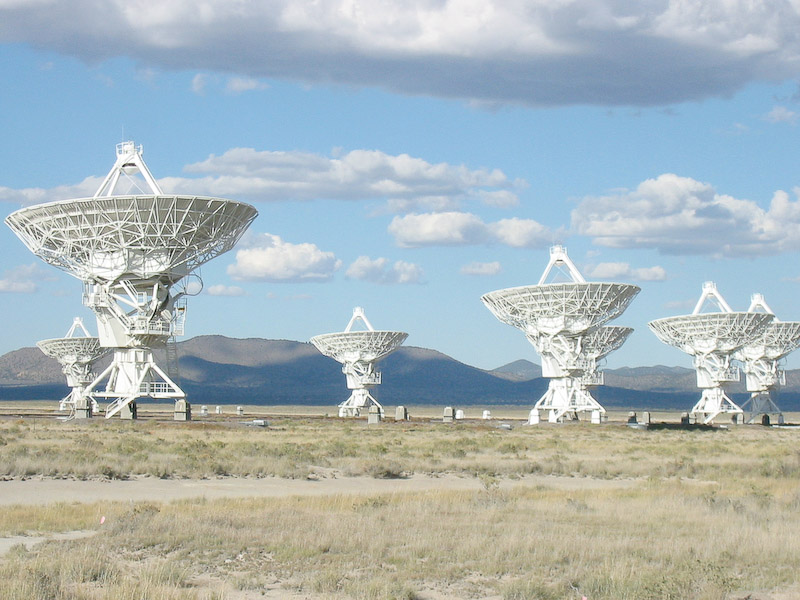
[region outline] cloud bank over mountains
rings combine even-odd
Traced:
[[[311,3],[282,0],[266,3],[220,0],[163,2],[159,0],[97,3],[93,0],[1,0],[0,5],[0,41],[27,43],[92,62],[127,55],[148,68],[231,74],[229,94],[262,87],[258,78],[279,78],[312,83],[369,86],[400,93],[532,106],[553,106],[578,104],[655,106],[729,95],[754,81],[779,81],[800,75],[800,18],[797,1],[657,0],[637,4],[615,0],[510,0],[390,0],[378,3],[362,3],[351,0],[321,0]],[[192,84],[202,93],[203,77]]]
[[[794,188],[794,199],[785,191],[776,191],[766,209],[754,201],[718,193],[711,184],[672,174],[664,174],[641,183],[635,188],[610,195],[584,198],[572,213],[572,228],[577,234],[590,236],[597,245],[615,248],[651,248],[665,254],[684,255],[710,255],[726,257],[779,254],[800,249],[800,188]]]
[[[404,155],[393,156],[377,150],[355,150],[332,157],[312,153],[259,151],[249,148],[235,148],[184,168],[185,173],[198,177],[172,176],[158,179],[165,193],[186,193],[244,199],[257,202],[330,200],[384,202],[383,207],[369,218],[386,219],[386,213],[395,213],[385,229],[398,248],[445,246],[503,245],[515,248],[543,248],[574,235],[587,236],[598,247],[651,249],[667,255],[705,255],[727,257],[777,254],[800,250],[800,189],[775,191],[766,209],[754,200],[736,198],[717,191],[712,184],[668,172],[641,182],[635,188],[579,199],[571,214],[569,227],[551,227],[533,219],[514,216],[490,221],[477,214],[478,209],[514,211],[522,208],[515,191],[527,187],[525,180],[513,180],[498,169],[430,163],[421,158]],[[310,243],[291,243],[269,233],[262,233],[240,247],[228,275],[237,280],[282,282],[327,281],[342,267],[342,260]],[[348,278],[382,284],[423,282],[422,266],[409,262],[361,256],[345,270]],[[25,204],[92,195],[102,178],[92,175],[79,183],[52,188],[0,189],[1,201]],[[602,279],[663,280],[668,276],[661,266],[633,267],[625,263],[602,263],[588,266],[587,276]],[[29,291],[34,289],[29,280],[6,278],[0,291]],[[464,274],[500,273],[501,265],[465,268]],[[208,290],[219,295],[231,291]]]

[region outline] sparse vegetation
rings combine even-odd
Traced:
[[[0,536],[96,529],[94,537],[14,548],[0,560],[0,597],[9,599],[152,598],[209,600],[262,598],[539,599],[639,600],[674,599],[784,600],[800,595],[800,457],[797,442],[800,431],[747,427],[710,431],[638,431],[619,425],[539,426],[499,430],[485,424],[385,423],[376,428],[352,421],[304,419],[275,420],[269,430],[194,423],[37,423],[36,430],[26,420],[0,421],[0,467],[8,478],[44,473],[54,477],[304,477],[310,473],[401,479],[411,473],[454,474],[479,479],[475,490],[164,502],[61,504],[4,507],[0,514]],[[585,479],[586,486],[562,486],[547,474]]]

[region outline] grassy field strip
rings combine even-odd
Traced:
[[[319,600],[457,600],[475,598],[502,600],[708,600],[795,600],[800,592],[800,431],[750,426],[708,430],[634,430],[618,423],[500,428],[491,423],[389,422],[372,427],[361,421],[302,416],[273,419],[269,428],[246,427],[233,421],[180,423],[167,421],[63,423],[46,419],[0,419],[0,497],[12,497],[23,489],[35,490],[29,502],[18,498],[0,509],[0,536],[43,536],[76,531],[98,531],[92,538],[44,541],[31,547],[15,544],[0,561],[0,598],[11,600],[255,600],[262,597]],[[143,498],[103,496],[103,490],[129,490],[143,485]],[[197,498],[198,486],[218,490],[220,497]],[[270,492],[254,498],[258,487],[264,490],[309,490],[303,493]]]
[[[93,480],[40,479],[11,480],[0,482],[0,506],[21,505],[43,505],[55,501],[65,503],[81,502],[150,501],[157,499],[162,502],[177,500],[262,497],[354,495],[456,490],[478,490],[485,486],[479,478],[447,474],[438,476],[415,475],[394,479],[379,479],[363,477],[343,477],[309,480],[296,480],[273,478],[224,478],[197,480],[170,480],[142,477],[126,480],[99,481]],[[539,486],[567,490],[578,490],[629,487],[636,484],[638,480],[601,480],[574,477],[529,475],[510,480],[497,481],[497,485],[504,489]]]
[[[645,600],[676,599],[701,600],[786,600],[797,597],[800,547],[796,518],[789,517],[784,500],[673,480],[622,489],[583,490],[519,487],[507,490],[493,484],[476,491],[458,490],[386,494],[93,504],[78,512],[66,511],[62,525],[74,526],[101,513],[108,518],[95,538],[43,543],[32,550],[17,546],[0,564],[0,598],[148,598],[253,600],[265,597],[344,598],[428,600],[466,598],[536,599]],[[54,507],[16,507],[18,522],[30,526]]]

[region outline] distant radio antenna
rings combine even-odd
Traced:
[[[736,351],[734,357],[743,363],[746,379],[746,387],[751,396],[742,406],[748,423],[753,423],[760,416],[767,419],[771,416],[775,417],[779,424],[784,422],[783,415],[775,400],[780,387],[786,385],[786,373],[781,367],[781,360],[800,346],[800,322],[784,322],[774,318],[772,322],[765,326],[758,336]],[[751,296],[751,304],[747,311],[774,314],[761,293]]]
[[[691,410],[691,417],[710,425],[720,414],[730,414],[735,421],[744,412],[726,393],[727,386],[740,380],[740,370],[730,362],[737,351],[758,339],[774,317],[771,313],[743,312],[734,312],[719,292],[713,282],[705,282],[699,299],[692,314],[664,318],[652,321],[648,325],[657,337],[666,344],[671,345],[694,357],[698,388],[702,389],[701,397]],[[716,304],[717,312],[702,312],[708,303]]]
[[[569,258],[564,247],[557,245],[551,248],[549,261],[538,283],[534,285],[503,289],[485,294],[481,299],[488,309],[501,321],[522,330],[541,356],[543,376],[550,379],[547,392],[538,400],[529,415],[529,424],[537,424],[540,420],[540,411],[547,411],[549,422],[559,422],[567,418],[577,419],[580,412],[591,412],[593,422],[599,423],[605,410],[591,395],[587,388],[602,382],[598,369],[598,360],[621,345],[631,332],[628,328],[600,328],[623,313],[640,289],[635,285],[619,283],[588,283]],[[547,283],[555,268],[570,278],[569,282]]]
[[[57,360],[61,365],[68,384],[72,389],[70,393],[59,402],[59,410],[70,410],[69,418],[88,418],[99,409],[96,400],[86,393],[87,386],[94,380],[94,374],[92,368],[94,362],[110,351],[110,348],[101,347],[98,337],[91,337],[81,318],[76,316],[65,337],[38,341],[37,345],[44,354]]]
[[[375,370],[376,363],[397,349],[408,337],[407,333],[395,331],[376,331],[367,318],[363,308],[355,307],[351,318],[343,332],[324,334],[313,337],[310,341],[321,353],[343,364],[342,371],[346,376],[347,386],[352,392],[349,398],[339,405],[339,417],[356,417],[374,405],[383,418],[384,408],[369,391],[381,383],[381,373]],[[366,331],[354,331],[353,328],[359,321],[366,327]]]

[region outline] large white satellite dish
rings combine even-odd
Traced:
[[[714,282],[705,282],[701,294],[692,314],[664,318],[652,321],[648,325],[661,341],[693,356],[697,379],[697,386],[702,389],[701,398],[692,409],[691,415],[706,424],[712,423],[719,414],[741,415],[743,411],[728,395],[725,388],[732,382],[740,381],[740,370],[730,362],[735,352],[760,336],[764,329],[773,319],[773,314],[752,312],[734,312],[718,291]],[[718,310],[713,312],[701,312],[708,303],[716,303]]]
[[[173,285],[189,275],[198,267],[232,248],[257,215],[256,208],[242,202],[212,197],[164,194],[142,159],[142,148],[131,142],[118,143],[116,162],[94,196],[30,206],[17,211],[6,217],[6,223],[35,255],[84,282],[84,303],[96,313],[101,346],[115,349],[112,364],[90,384],[86,391],[95,397],[108,399],[107,418],[125,409],[124,416],[135,417],[136,398],[172,399],[184,403],[186,395],[176,382],[176,372],[168,373],[156,364],[152,351],[183,333],[185,302],[184,292],[170,293]],[[142,175],[143,183],[137,194],[117,193],[122,182],[134,174]]]
[[[781,360],[800,346],[800,322],[794,321],[785,322],[775,319],[763,328],[762,333],[735,352],[734,357],[743,363],[746,379],[746,387],[751,396],[742,406],[748,423],[753,423],[757,417],[765,415],[775,416],[779,423],[783,422],[783,415],[776,402],[776,396],[779,390],[786,382],[786,372],[781,367]],[[774,314],[762,294],[753,294],[749,311],[754,312],[759,311]]]
[[[548,410],[550,422],[560,421],[568,414],[576,417],[581,412],[604,413],[605,409],[593,398],[582,381],[591,360],[582,352],[588,335],[623,313],[641,288],[631,284],[600,282],[586,282],[562,246],[553,246],[550,251],[550,259],[537,285],[532,285],[503,289],[487,293],[480,299],[499,320],[522,330],[541,356],[543,376],[550,378],[548,389],[531,411],[529,424],[539,423],[539,410]],[[565,270],[570,281],[547,283],[548,278],[555,269]]]

